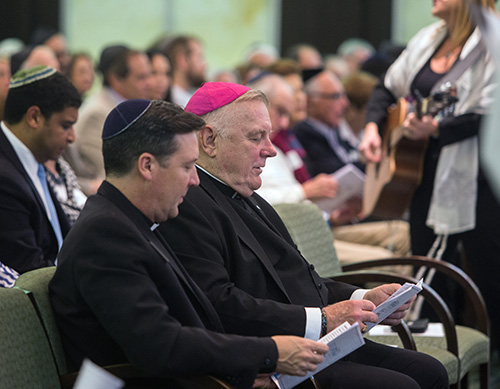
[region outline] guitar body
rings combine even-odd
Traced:
[[[402,125],[408,112],[409,104],[405,99],[400,99],[397,103],[389,108],[386,127],[382,140],[381,161],[377,163],[368,163],[366,167],[366,176],[364,189],[363,208],[363,215],[386,219],[400,219],[409,206],[412,197],[421,180],[424,158],[428,140],[411,140],[402,135]]]

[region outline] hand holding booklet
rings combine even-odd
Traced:
[[[363,345],[365,342],[362,336],[358,323],[351,325],[346,321],[318,341],[328,345],[330,350],[325,356],[324,362],[320,363],[315,372],[309,372],[306,376],[300,377],[281,374],[275,374],[272,378],[275,384],[281,389],[287,389],[292,388],[349,354]],[[385,301],[375,308],[373,312],[377,314],[379,318],[377,323],[366,322],[367,332],[376,325],[380,323],[422,290],[423,278],[416,284],[406,283]]]
[[[416,284],[409,283],[407,282],[385,301],[375,308],[373,312],[379,316],[377,323],[370,323],[372,322],[364,323],[368,326],[366,332],[384,320],[394,312],[422,290],[423,279],[420,279],[418,283]]]
[[[347,164],[333,173],[332,175],[336,180],[338,184],[338,188],[336,196],[332,198],[326,197],[316,198],[311,200],[315,203],[324,211],[329,213],[341,206],[348,200],[353,197],[362,197],[363,194],[365,175],[359,168],[352,164]]]
[[[328,345],[330,350],[324,356],[324,361],[320,364],[319,364],[315,372],[310,372],[304,377],[280,374],[275,374],[272,378],[277,386],[282,389],[292,388],[324,369],[363,345],[365,342],[361,334],[358,323],[351,325],[347,321],[317,341]]]

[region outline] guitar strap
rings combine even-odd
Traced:
[[[454,83],[465,71],[484,51],[485,48],[481,40],[480,40],[471,52],[463,59],[456,61],[450,70],[440,79],[435,83],[433,89],[432,87],[431,95],[439,90],[441,86],[446,83]]]

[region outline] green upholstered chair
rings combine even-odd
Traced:
[[[38,313],[47,334],[48,339],[51,346],[59,375],[63,375],[67,374],[67,369],[66,362],[59,333],[50,301],[49,297],[48,284],[54,274],[56,267],[52,266],[39,269],[22,274],[16,281],[15,286],[23,290],[27,293]]]
[[[462,382],[466,381],[468,372],[475,366],[479,366],[480,372],[481,388],[487,388],[489,371],[489,337],[488,320],[485,305],[477,286],[462,270],[450,264],[423,257],[410,257],[385,259],[352,264],[341,267],[335,252],[332,234],[323,219],[321,211],[313,204],[302,203],[298,204],[278,204],[274,207],[283,220],[296,244],[304,257],[313,264],[320,275],[351,283],[382,282],[417,282],[413,278],[402,275],[371,271],[374,267],[399,265],[424,266],[433,267],[455,280],[466,292],[474,309],[477,322],[473,327],[455,326],[445,302],[427,285],[422,294],[435,310],[443,323],[446,336],[444,338],[414,337],[413,342],[404,338],[405,330],[398,328],[399,337],[371,336],[371,340],[411,348],[415,346],[417,350],[427,353],[441,361],[447,370],[452,387],[460,388]],[[370,272],[362,270],[369,268]]]
[[[0,352],[0,387],[4,388],[27,389],[53,389],[59,387],[59,377],[55,361],[52,354],[50,345],[38,317],[37,313],[28,296],[24,291],[14,288],[0,288],[0,344],[2,344],[2,352]]]
[[[16,281],[14,289],[6,289],[0,288],[0,315],[1,330],[3,330],[4,316],[2,293],[14,296],[16,300],[9,304],[15,304],[17,300],[22,301],[25,306],[20,313],[26,316],[26,326],[33,327],[30,331],[16,331],[16,334],[25,332],[32,337],[22,345],[33,344],[30,348],[25,350],[19,349],[19,359],[9,361],[21,365],[22,374],[18,376],[16,371],[15,378],[26,379],[26,371],[31,376],[32,367],[24,369],[21,356],[32,362],[34,375],[24,387],[13,380],[7,382],[17,383],[4,387],[7,388],[25,389],[41,388],[68,388],[72,387],[77,377],[77,373],[68,373],[62,344],[49,297],[48,285],[54,274],[56,267],[48,267],[38,269],[22,274]],[[232,387],[223,381],[211,376],[195,376],[172,379],[172,387],[190,389],[231,389]],[[142,373],[129,364],[122,364],[103,367],[110,373],[136,385],[145,379]],[[4,388],[3,378],[4,358],[11,360],[7,354],[0,353],[0,388]],[[17,328],[15,322],[11,321],[9,316],[9,327],[12,332]],[[43,376],[38,374],[39,370],[45,372]],[[36,342],[31,340],[37,334]]]

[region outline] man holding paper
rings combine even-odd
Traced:
[[[210,299],[228,332],[258,336],[292,334],[317,339],[346,321],[364,328],[366,322],[378,322],[378,316],[372,311],[400,287],[396,284],[384,285],[369,291],[360,290],[353,286],[321,278],[300,254],[281,220],[269,204],[254,192],[261,184],[260,175],[268,157],[273,157],[276,153],[269,139],[271,127],[265,94],[233,83],[205,83],[193,96],[186,107],[187,111],[202,117],[207,122],[198,134],[199,150],[198,171],[201,186],[191,189],[180,206],[180,216],[161,225],[159,229],[190,274]],[[322,387],[405,388],[448,388],[447,372],[440,363],[427,355],[388,347],[367,341],[365,346],[351,354],[346,361],[339,361],[316,376]],[[407,303],[386,319],[385,324],[398,324],[411,304]]]

